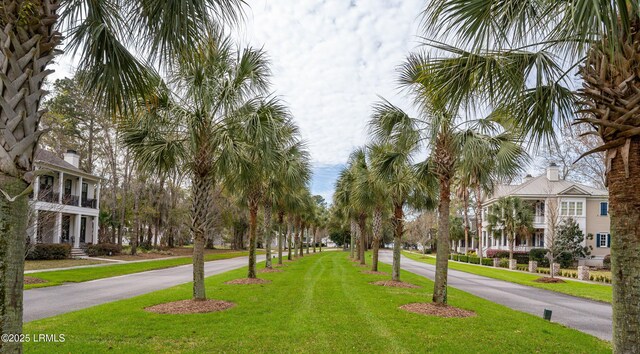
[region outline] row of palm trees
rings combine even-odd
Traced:
[[[528,1],[511,0],[496,2],[482,2],[463,0],[434,0],[425,7],[423,18],[425,44],[431,48],[433,55],[424,65],[432,82],[432,89],[441,99],[448,112],[456,113],[480,103],[510,117],[508,125],[521,133],[533,147],[553,142],[560,127],[566,123],[583,124],[590,129],[586,133],[601,138],[602,145],[586,153],[604,152],[606,157],[611,223],[611,256],[613,299],[613,352],[618,353],[640,352],[640,232],[636,225],[640,220],[640,194],[637,190],[640,180],[640,75],[637,70],[640,59],[640,4],[636,1],[603,1],[595,3],[589,0],[557,1],[532,0]]]
[[[372,217],[371,227],[373,259],[372,270],[377,270],[381,224],[389,219],[394,229],[392,281],[400,281],[400,257],[406,210],[438,210],[436,278],[433,296],[434,303],[447,304],[447,265],[450,249],[449,236],[452,194],[459,196],[462,202],[467,243],[470,229],[468,213],[471,194],[475,194],[475,199],[480,206],[483,195],[492,191],[496,182],[512,178],[520,172],[529,157],[521,145],[521,135],[512,133],[492,117],[471,120],[450,112],[439,96],[433,91],[427,64],[429,59],[423,52],[409,55],[400,68],[400,83],[411,95],[420,114],[414,118],[386,100],[374,104],[369,127],[369,144],[353,152],[338,179],[334,196],[335,212],[351,224],[352,245],[358,252],[351,255],[365,265],[364,252],[367,246],[366,238],[367,232],[366,219]],[[478,224],[483,223],[477,215]],[[420,161],[419,156],[428,156]]]
[[[258,236],[258,216],[261,209],[263,217],[263,238],[266,249],[266,268],[272,268],[273,218],[277,217],[279,241],[278,262],[282,264],[283,226],[285,215],[296,222],[288,230],[296,229],[295,240],[301,256],[303,251],[300,232],[318,229],[320,211],[308,190],[310,171],[309,154],[289,110],[283,101],[269,92],[270,65],[263,50],[236,47],[230,38],[219,31],[212,31],[206,36],[202,37],[173,70],[167,70],[167,79],[157,83],[155,96],[142,102],[135,118],[124,124],[123,139],[141,168],[159,173],[168,173],[178,170],[191,176],[192,207],[191,212],[194,241],[194,271],[193,298],[200,301],[206,298],[204,283],[204,248],[209,224],[215,220],[209,212],[216,186],[221,186],[246,206],[249,217],[249,253],[248,278],[256,278],[256,252]]]

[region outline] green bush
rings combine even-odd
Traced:
[[[506,268],[510,267],[509,266],[509,259],[507,258],[501,258],[499,263],[499,267]]]
[[[468,256],[468,262],[474,264],[480,264],[480,258],[475,256]]]
[[[547,260],[546,255],[548,251],[548,249],[542,248],[536,248],[529,251],[529,259],[532,261],[536,261],[538,266],[541,267],[548,267],[549,265],[548,258]]]
[[[469,260],[469,256],[464,255],[461,255],[458,257],[458,261],[463,262],[467,262],[468,264]]]
[[[35,244],[30,250],[27,254],[26,259],[29,260],[50,260],[65,259],[70,257],[71,248],[72,248],[70,244]]]
[[[119,255],[122,251],[122,246],[116,244],[108,243],[100,243],[102,244],[90,245],[87,249],[87,254],[92,257],[100,256],[115,255]]]
[[[513,257],[518,264],[528,264],[529,260],[529,252],[517,251],[513,251]],[[487,250],[487,258],[509,258],[509,251],[503,250]]]
[[[611,260],[610,255],[606,255],[603,260],[603,268],[609,270],[611,269]]]
[[[482,264],[486,266],[493,266],[493,260],[489,258],[483,258],[482,260]]]

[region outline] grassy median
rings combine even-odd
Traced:
[[[579,297],[610,303],[612,302],[612,290],[611,286],[567,280],[563,283],[541,283],[533,281],[546,275],[527,273],[491,267],[450,261],[449,264],[449,269],[456,270],[523,285],[554,291]],[[435,257],[406,252],[402,254],[411,259],[425,263],[435,265]]]
[[[416,289],[382,287],[368,284],[373,281],[387,279],[389,276],[361,274],[362,268],[348,260],[344,252],[324,252],[318,255],[302,258],[284,267],[281,273],[260,274],[261,278],[270,279],[272,283],[256,285],[226,285],[225,281],[246,276],[244,268],[207,278],[207,294],[211,298],[233,302],[237,306],[221,312],[186,315],[164,315],[145,312],[144,308],[156,304],[191,298],[191,285],[187,284],[148,294],[26,324],[24,333],[65,334],[65,343],[27,343],[24,350],[29,353],[78,352],[104,353],[108,352],[147,353],[270,352],[385,352],[495,353],[547,352],[560,353],[605,353],[611,350],[608,343],[591,336],[525,313],[518,312],[454,289],[449,290],[450,304],[476,312],[478,316],[465,318],[441,318],[405,312],[397,307],[409,303],[430,301],[433,283],[426,278],[402,271],[403,280],[421,286]],[[380,270],[389,272],[391,267],[383,263]]]

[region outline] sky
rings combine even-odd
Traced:
[[[270,56],[273,73],[273,91],[287,102],[300,128],[311,154],[314,173],[311,188],[312,194],[319,194],[330,202],[336,178],[352,150],[366,143],[366,124],[371,113],[371,105],[382,96],[410,112],[409,100],[398,90],[396,69],[410,51],[419,46],[419,16],[426,0],[249,0],[245,24],[233,31],[241,43],[264,48]],[[72,69],[72,58],[61,57],[52,79],[68,76]]]

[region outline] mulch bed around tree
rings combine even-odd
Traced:
[[[565,283],[565,281],[561,279],[557,278],[546,277],[542,277],[534,280],[535,282],[544,283]]]
[[[272,281],[258,278],[239,278],[241,279],[236,279],[229,281],[225,282],[224,284],[238,285],[257,284],[264,284],[269,283]]]
[[[206,313],[222,311],[234,307],[235,303],[219,300],[208,300],[198,301],[190,299],[188,300],[184,300],[160,304],[145,308],[146,311],[162,314],[185,314]]]
[[[382,275],[389,275],[389,273],[380,271],[374,271],[368,270],[370,271],[362,271],[361,273],[365,274]]]
[[[374,285],[390,287],[409,288],[419,288],[419,286],[413,284],[400,281],[387,280],[385,281],[381,281],[371,282],[370,284]]]
[[[35,284],[46,283],[47,281],[42,279],[33,277],[25,276],[24,279],[24,283],[25,285],[30,284]]]
[[[441,317],[448,318],[457,318],[472,317],[476,316],[476,313],[472,311],[462,309],[447,305],[437,305],[433,303],[411,303],[398,307],[401,309],[406,311],[425,315]]]
[[[264,268],[257,271],[260,273],[271,273],[282,272],[282,270],[273,268]]]

